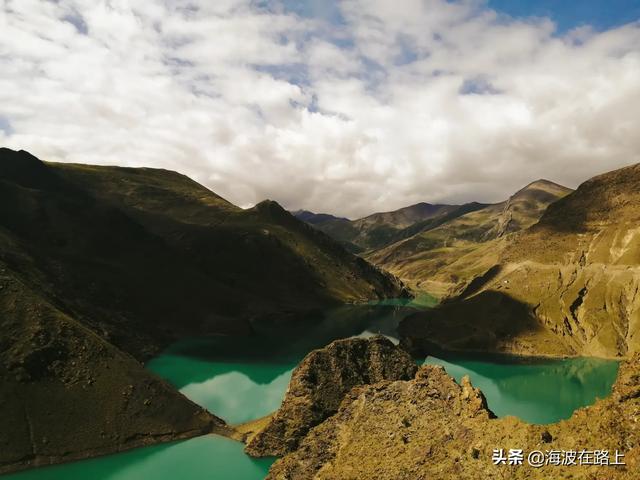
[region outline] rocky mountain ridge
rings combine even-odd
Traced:
[[[434,221],[459,211],[462,206],[454,205],[431,204],[423,202],[393,211],[376,213],[356,220],[335,217],[327,214],[315,214],[311,212],[301,211],[295,213],[300,219],[312,225],[342,243],[352,251],[358,253],[376,250],[407,236],[408,229],[424,222]]]
[[[479,205],[451,218],[447,218],[445,222],[428,226],[418,230],[414,234],[376,251],[368,253],[365,257],[370,261],[393,273],[417,290],[423,290],[440,297],[449,295],[456,286],[483,273],[495,263],[508,235],[527,228],[537,222],[548,205],[568,194],[572,190],[546,180],[539,180],[529,184],[501,203],[490,205]]]

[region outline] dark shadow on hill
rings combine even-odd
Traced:
[[[402,346],[416,356],[426,356],[445,350],[495,352],[503,351],[505,345],[521,334],[536,331],[542,328],[527,305],[501,292],[493,291],[484,291],[476,296],[443,304],[430,310],[410,315],[401,322],[398,329]]]
[[[194,331],[206,322],[217,324],[218,331],[232,333],[238,329],[223,318],[242,303],[234,302],[229,288],[185,262],[163,239],[152,233],[117,207],[99,200],[61,176],[56,171],[25,152],[14,152],[4,149],[0,158],[0,226],[11,242],[4,245],[0,254],[2,259],[29,287],[46,295],[48,300],[61,310],[77,317],[101,337],[139,358],[145,356],[147,348],[156,342],[163,343],[175,332]]]
[[[365,301],[403,290],[394,278],[345,251],[339,244],[289,215],[276,202],[266,202],[245,212],[180,174],[158,170],[46,164],[26,152],[0,149],[0,313],[0,398],[7,399],[0,437],[0,471],[47,461],[53,463],[202,433],[222,424],[143,368],[139,363],[178,339],[204,335],[249,336],[264,317],[293,320],[302,312],[347,301]]]
[[[214,194],[182,176],[173,172],[105,167],[59,166],[47,164],[26,152],[0,149],[0,225],[10,242],[2,245],[1,258],[34,290],[46,292],[49,300],[62,310],[75,315],[102,337],[138,358],[145,358],[156,349],[180,338],[204,334],[249,335],[254,319],[277,314],[287,318],[315,309],[339,304],[341,295],[355,283],[360,282],[358,295],[382,297],[399,288],[393,279],[361,259],[350,254],[334,240],[293,217],[275,202],[265,201],[247,212],[231,206],[223,211],[190,201],[194,196],[182,196],[183,189],[194,189],[197,195]],[[163,190],[148,184],[159,176],[181,188]],[[338,286],[331,283],[334,277],[342,277]],[[301,244],[301,251],[294,251],[292,245]],[[189,214],[182,218],[176,212]]]
[[[568,233],[582,233],[586,232],[586,210],[571,208],[572,199],[570,195],[549,205],[539,221],[530,228],[531,233],[542,233],[546,231]]]
[[[623,195],[628,191],[635,191],[637,184],[631,179],[613,180],[607,181],[600,177],[596,177],[580,185],[578,189],[566,196],[550,204],[547,208],[538,222],[531,227],[531,232],[542,233],[546,231],[578,234],[588,232],[588,222],[593,220],[600,221],[607,221],[616,209],[612,202],[613,197]],[[618,176],[623,170],[604,175]],[[631,182],[629,186],[625,184]]]
[[[489,205],[476,202],[470,202],[457,208],[451,212],[444,215],[418,222],[410,226],[405,228],[396,234],[392,240],[395,242],[408,238],[420,233],[432,230],[448,222],[464,215],[484,208]]]
[[[460,295],[453,300],[457,300],[467,298],[479,291],[483,287],[497,276],[502,270],[502,265],[496,264],[490,268],[483,274],[474,278],[464,289]],[[446,299],[444,303],[448,303]]]

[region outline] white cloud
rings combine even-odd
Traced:
[[[0,141],[9,147],[26,149],[47,160],[166,167],[188,174],[238,205],[248,205],[269,197],[287,206],[357,216],[421,201],[499,201],[532,179],[546,177],[572,186],[597,173],[640,160],[640,24],[636,23],[599,33],[585,26],[560,36],[549,19],[515,20],[487,9],[482,1],[409,0],[399,3],[386,0],[350,0],[339,3],[344,22],[328,23],[335,11],[323,6],[317,18],[301,18],[276,2],[181,0],[2,0],[0,20]]]

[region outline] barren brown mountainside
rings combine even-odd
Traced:
[[[538,223],[508,239],[493,263],[471,281],[461,284],[458,294],[433,311],[407,319],[401,327],[405,344],[413,349],[429,348],[435,344],[449,348],[488,350],[556,355],[588,355],[606,357],[624,357],[640,350],[640,226],[640,165],[635,165],[598,176],[584,183],[573,193],[550,205]]]
[[[474,204],[478,207],[470,209],[441,223],[423,226],[410,236],[366,255],[367,259],[402,278],[413,287],[442,297],[459,283],[480,274],[495,263],[508,235],[526,228],[538,221],[548,205],[570,193],[570,189],[546,180],[539,180],[529,184],[501,203],[490,205]]]

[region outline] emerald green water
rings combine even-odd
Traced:
[[[214,435],[210,435],[179,442],[143,448],[104,457],[56,466],[32,470],[7,476],[8,479],[69,480],[188,480],[192,479],[229,480],[237,479],[241,480],[264,479],[272,461],[268,459],[254,460],[244,454],[238,442]]]
[[[428,357],[424,363],[440,365],[459,382],[464,375],[469,375],[471,381],[474,386],[480,388],[486,397],[490,409],[499,417],[510,415],[516,416],[530,423],[545,424],[569,418],[576,409],[593,404],[597,398],[603,398],[609,395],[618,370],[618,362],[589,358],[557,360],[526,360],[503,357],[482,355],[484,356],[452,356],[447,359]]]
[[[200,339],[176,344],[146,366],[172,383],[187,396],[233,425],[262,417],[279,407],[293,370],[306,353],[337,338],[383,334],[393,339],[398,321],[417,308],[424,308],[425,297],[416,302],[390,301],[374,305],[348,306],[312,315],[293,324],[281,325],[276,322],[254,325],[257,335],[251,338]],[[417,362],[442,365],[458,382],[463,375],[469,375],[474,385],[482,389],[490,407],[498,416],[515,415],[528,422],[547,423],[569,417],[576,408],[592,404],[596,398],[608,395],[617,372],[617,362],[594,359],[536,360],[484,355],[476,356],[441,355],[437,358],[429,357]],[[193,439],[146,448],[64,465],[32,470],[6,477],[15,480],[142,480],[255,480],[264,478],[273,459],[252,459],[244,454],[240,443],[213,435]]]

